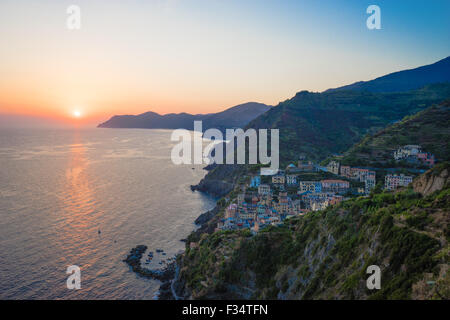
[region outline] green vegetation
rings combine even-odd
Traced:
[[[350,149],[344,159],[337,159],[340,163],[354,166],[393,167],[409,167],[404,163],[395,163],[392,153],[397,147],[406,144],[421,144],[424,150],[435,154],[438,160],[449,160],[449,109],[448,102],[442,102],[450,97],[450,83],[430,85],[418,90],[398,93],[376,93],[352,91],[335,91],[319,93],[300,92],[294,97],[279,104],[249,123],[247,128],[264,129],[276,128],[280,130],[280,166],[284,167],[295,161],[301,153],[311,160],[323,160],[335,153],[341,153]],[[261,165],[217,165],[200,183],[198,189],[221,197],[229,192],[240,176],[257,172]],[[377,180],[385,178],[382,174],[377,176]],[[434,104],[443,104],[439,106],[426,108]],[[400,120],[397,124],[389,125]]]
[[[213,227],[222,214],[225,200],[221,200],[219,213],[210,221],[207,233],[196,232],[189,236],[180,274],[186,290],[192,298],[339,299],[450,299],[450,277],[448,273],[450,232],[448,227],[450,207],[450,187],[447,181],[443,188],[425,197],[411,188],[394,193],[382,192],[383,169],[377,175],[378,184],[368,197],[354,198],[320,212],[315,212],[286,220],[282,226],[266,228],[253,237],[249,231],[219,232],[212,233]],[[301,153],[312,159],[322,160],[334,152],[343,152],[358,141],[339,161],[344,164],[379,167],[397,167],[401,164],[391,161],[393,149],[406,144],[420,144],[426,151],[434,153],[439,161],[449,160],[449,102],[440,103],[450,96],[450,84],[440,84],[405,93],[376,93],[343,91],[318,93],[300,92],[293,98],[281,103],[249,124],[253,128],[280,128],[280,151],[282,166],[292,161]],[[229,184],[232,191],[226,195],[231,199],[235,198],[239,191],[237,183],[258,170],[258,166],[220,165],[208,173],[204,180],[212,184],[224,181]],[[367,267],[374,264],[380,266],[382,273],[382,290],[366,289]],[[449,162],[443,162],[420,177],[423,190],[444,169],[449,170]],[[301,180],[319,180],[326,177],[326,173],[304,173]],[[424,109],[436,103],[442,104]],[[385,126],[403,118],[400,122]]]
[[[184,259],[182,275],[193,298],[226,298],[345,299],[436,299],[449,298],[448,282],[449,244],[448,214],[450,210],[450,191],[447,184],[445,188],[425,197],[409,188],[397,193],[373,192],[370,197],[361,197],[349,200],[320,212],[314,212],[287,220],[281,227],[270,227],[253,236],[248,231],[220,232],[202,236],[196,249],[187,249]],[[366,289],[367,267],[374,264],[380,266],[382,273],[382,290],[370,290]],[[434,286],[426,285],[427,281],[434,281]]]
[[[296,96],[277,105],[251,122],[247,127],[256,129],[263,128],[273,128],[280,129],[280,155],[283,165],[298,158],[299,154],[305,154],[308,158],[320,160],[328,156],[332,153],[340,153],[345,151],[360,140],[364,135],[375,133],[393,122],[423,110],[427,107],[441,102],[450,97],[450,84],[434,84],[415,91],[396,93],[376,93],[352,91],[335,91],[319,93],[313,93],[305,91],[299,92]]]
[[[384,129],[378,132],[374,135],[368,135],[364,139],[349,150],[341,161],[342,164],[356,166],[389,167],[408,167],[407,163],[396,163],[393,157],[393,153],[398,147],[410,144],[414,144],[421,145],[425,151],[433,153],[438,161],[446,161],[450,160],[450,145],[448,142],[450,139],[450,99],[440,105],[431,107],[412,116],[406,116],[403,120]]]

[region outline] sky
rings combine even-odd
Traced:
[[[291,97],[300,90],[321,91],[362,80],[369,80],[388,73],[433,63],[450,55],[450,0],[418,1],[411,0],[381,1],[347,0],[343,1],[223,0],[103,0],[62,0],[48,1],[0,0],[0,117],[15,119],[19,116],[44,118],[63,123],[84,123],[92,126],[116,114],[137,114],[151,110],[161,114],[182,112],[195,113],[217,112],[241,103],[253,101],[274,105]],[[366,27],[367,7],[373,3],[381,8],[381,30],[370,30]],[[67,7],[77,5],[81,11],[81,30],[67,29]]]

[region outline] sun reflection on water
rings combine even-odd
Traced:
[[[65,174],[65,179],[62,192],[62,216],[60,217],[58,241],[62,247],[63,252],[61,258],[62,262],[68,265],[77,264],[82,264],[85,269],[96,262],[86,258],[93,257],[93,252],[98,250],[95,242],[98,237],[97,230],[99,230],[99,211],[96,207],[97,202],[95,190],[93,184],[93,178],[89,172],[88,146],[83,143],[79,134],[74,133],[73,143],[69,146],[70,150],[68,163]]]

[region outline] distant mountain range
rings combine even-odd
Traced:
[[[434,103],[438,103],[449,97],[450,73],[450,56],[433,64],[389,74],[370,81],[363,81],[318,93],[303,91],[298,93],[291,99],[285,101],[274,107],[259,103],[251,102],[238,105],[221,112],[208,114],[191,114],[185,113],[160,115],[154,112],[148,112],[138,115],[116,115],[107,121],[97,126],[103,128],[132,128],[171,129],[182,128],[192,130],[195,120],[203,120],[203,130],[210,128],[217,128],[223,131],[227,128],[241,127],[268,128],[278,128],[282,130],[281,142],[289,151],[289,157],[295,157],[294,153],[305,152],[315,158],[320,158],[331,152],[341,152],[357,142],[367,130],[385,127],[389,122],[401,119],[406,115],[415,113]]]
[[[328,92],[335,91],[351,90],[373,92],[400,92],[418,89],[426,85],[435,83],[450,82],[450,56],[435,63],[413,69],[396,72],[380,77],[370,81],[362,81],[337,88],[327,90]]]
[[[101,128],[138,128],[161,129],[176,129],[181,128],[193,130],[194,120],[202,120],[203,130],[210,128],[216,128],[223,131],[225,128],[244,127],[251,121],[271,108],[272,107],[261,103],[249,102],[232,107],[221,112],[208,114],[198,114],[194,115],[186,113],[160,115],[154,112],[148,112],[137,115],[116,115],[107,121],[98,125]]]

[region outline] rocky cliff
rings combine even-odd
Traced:
[[[289,219],[281,227],[270,227],[253,236],[248,230],[219,232],[199,234],[188,239],[185,253],[179,259],[180,269],[175,286],[179,296],[196,299],[208,298],[213,299],[233,298],[240,299],[445,299],[450,298],[449,253],[450,232],[448,227],[450,208],[450,191],[448,183],[448,164],[443,164],[424,175],[415,182],[417,192],[411,187],[395,193],[384,192],[349,200],[321,211]],[[366,285],[367,275],[366,270],[369,265],[378,265],[381,270],[381,290],[369,290]]]
[[[440,190],[450,183],[449,162],[447,162],[438,165],[431,170],[428,171],[424,174],[416,178],[413,182],[413,187],[415,191],[424,195],[428,195],[438,190]]]
[[[191,190],[195,191],[199,191],[207,193],[215,197],[220,197],[224,196],[230,192],[234,187],[237,180],[241,176],[242,176],[247,169],[245,165],[215,165],[199,183],[200,184],[191,186]]]

